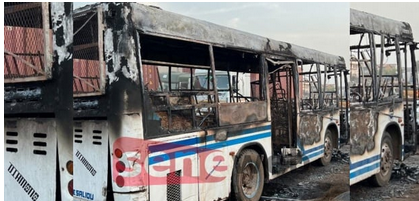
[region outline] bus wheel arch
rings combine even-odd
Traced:
[[[387,185],[391,177],[392,170],[392,166],[394,161],[394,147],[393,147],[391,135],[386,131],[384,131],[380,144],[380,161],[379,165],[380,171],[376,174],[371,177],[370,180],[374,186],[379,186],[379,187]]]
[[[319,158],[316,162],[318,165],[322,166],[326,166],[330,164],[333,152],[333,148],[338,148],[338,130],[336,125],[332,124],[328,126],[325,132],[324,141],[324,153],[323,157]]]
[[[256,151],[258,153],[262,160],[262,162],[264,169],[264,175],[266,179],[266,183],[268,181],[269,177],[268,160],[266,152],[261,144],[257,142],[251,142],[253,143],[249,143],[244,146],[241,147],[237,153],[234,162],[235,164],[238,160],[238,157],[240,153],[246,149],[252,149]]]
[[[336,124],[332,124],[327,127],[327,130],[331,131],[332,135],[333,148],[336,148],[337,150],[339,143],[339,139],[338,128]]]
[[[230,196],[237,200],[258,200],[262,194],[263,188],[265,182],[269,177],[267,159],[266,152],[259,143],[252,143],[244,146],[238,151],[234,161],[234,166],[232,174],[231,187],[231,191]],[[249,179],[245,178],[245,172],[251,172],[252,174]],[[245,180],[249,180],[250,188],[246,187]]]
[[[380,172],[371,177],[370,180],[374,186],[383,186],[387,185],[391,177],[392,169],[393,164],[395,159],[402,160],[402,139],[401,130],[396,123],[389,123],[386,127],[382,135],[380,142]]]
[[[387,125],[383,134],[384,135],[386,131],[390,136],[392,140],[393,155],[394,159],[402,160],[402,137],[401,131],[399,127],[396,123],[392,123],[388,125]]]

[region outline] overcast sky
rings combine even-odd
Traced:
[[[291,43],[336,55],[343,56],[348,62],[349,56],[348,50],[349,40],[348,36],[349,30],[349,3],[246,3],[218,3],[214,2],[208,3],[196,3],[154,2],[145,4],[154,5],[168,11],[226,26],[243,31],[278,40]],[[75,3],[76,7],[84,3]]]

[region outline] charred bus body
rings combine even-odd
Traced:
[[[412,31],[408,23],[393,20],[351,9],[350,24],[350,31],[351,37],[356,38],[356,44],[350,46],[351,54],[351,85],[350,89],[351,101],[350,129],[351,135],[350,142],[351,146],[350,183],[353,184],[370,177],[373,182],[380,186],[386,185],[390,178],[394,159],[403,160],[405,153],[415,150],[417,144],[415,131],[416,127],[414,119],[416,119],[415,108],[417,108],[417,94],[413,95],[410,100],[405,94],[410,89],[417,90],[417,76],[415,56],[416,45],[413,41]],[[408,74],[413,76],[412,83],[408,83]]]
[[[75,39],[74,73],[81,79],[74,81],[74,127],[75,181],[74,185],[75,199],[142,200],[208,200],[227,199],[232,192],[238,200],[258,200],[262,192],[264,182],[314,161],[327,165],[330,161],[332,148],[338,146],[341,104],[344,96],[340,92],[340,80],[344,79],[345,65],[344,58],[235,30],[135,3],[105,3],[83,7],[75,11]],[[237,86],[242,76],[247,74],[247,85],[251,87],[251,93],[243,95]],[[242,180],[244,172],[251,172],[252,180]],[[94,29],[90,37],[77,35]],[[219,99],[227,94],[227,101]],[[217,79],[224,75],[225,81]]]
[[[4,46],[5,51],[4,58],[4,83],[5,95],[4,99],[5,113],[4,136],[5,151],[4,156],[5,200],[72,200],[72,177],[73,171],[71,135],[72,129],[72,95],[71,91],[72,75],[72,3],[5,3],[4,16]]]

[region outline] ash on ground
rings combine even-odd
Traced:
[[[368,179],[353,185],[350,188],[350,194],[351,200],[370,201],[415,201],[419,200],[419,155],[416,154],[406,158],[403,162],[395,161],[392,172],[392,176],[389,184],[383,187],[378,187],[372,186]]]
[[[265,185],[261,200],[264,201],[275,201],[282,200],[286,201],[305,200],[332,200],[337,196],[349,191],[349,146],[345,145],[339,150],[334,150],[331,163],[327,166],[319,166],[314,162],[306,165],[276,178]]]
[[[396,161],[394,165],[392,173],[392,178],[390,178],[396,180],[394,179],[404,180],[407,182],[411,182],[419,184],[419,166],[410,165],[406,165],[405,163],[398,161]]]

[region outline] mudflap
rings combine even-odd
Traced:
[[[108,180],[108,125],[106,121],[97,121],[93,120],[89,121],[78,121],[74,120],[74,141],[73,145],[74,161],[74,182],[73,186],[74,192],[74,200],[106,200],[107,192]]]
[[[5,119],[4,130],[4,147],[5,145],[4,162],[5,200],[12,200],[21,201],[32,200],[47,201],[56,200],[57,180],[56,174],[57,154],[57,146],[56,123],[54,119],[29,118],[15,119]]]

